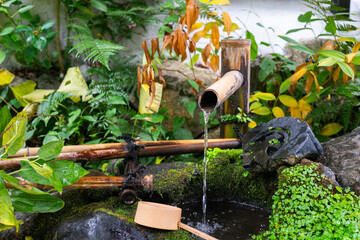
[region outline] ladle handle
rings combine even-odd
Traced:
[[[179,222],[179,227],[192,233],[206,240],[218,240],[218,239],[206,234],[206,233],[200,231],[187,225],[183,223]]]

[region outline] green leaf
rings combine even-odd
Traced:
[[[194,68],[193,67],[196,63],[198,61],[199,55],[200,54],[195,54],[190,60],[190,66],[189,64],[190,68]]]
[[[254,94],[254,96],[260,99],[268,101],[271,101],[276,99],[275,95],[271,94],[273,93],[268,93],[258,92]]]
[[[301,45],[290,45],[287,47],[292,48],[299,51],[304,52],[310,55],[314,55],[315,54],[313,50],[310,49],[305,46]]]
[[[49,177],[48,178],[51,184],[55,189],[56,190],[60,193],[62,193],[63,187],[63,186],[60,179],[55,172],[52,172],[51,176]]]
[[[198,92],[199,92],[199,85],[194,81],[195,80],[187,79],[188,83]]]
[[[187,102],[183,105],[185,105],[185,107],[190,115],[193,117],[195,109],[196,109],[196,102]]]
[[[336,30],[336,25],[334,20],[331,20],[326,24],[325,29],[326,31],[330,33],[335,34],[337,29]]]
[[[262,106],[262,103],[260,102],[253,102],[250,106],[250,110],[249,108],[250,111],[254,109],[258,108]]]
[[[52,168],[53,171],[57,176],[60,180],[62,186],[66,186],[70,185],[74,183],[82,177],[89,173],[89,172],[76,163],[64,160],[58,160],[60,161],[47,162],[48,166]],[[27,161],[21,161],[21,170],[19,173],[20,176],[28,181],[46,185],[51,185],[50,180],[38,174],[31,166]]]
[[[246,32],[246,39],[250,39],[251,41],[251,49],[250,56],[251,60],[255,61],[256,57],[257,59],[258,51],[258,46],[257,44],[254,36],[251,32],[247,31]]]
[[[14,208],[11,201],[8,191],[5,186],[4,180],[0,177],[0,210],[1,208],[0,215],[0,231],[11,228],[15,226],[17,226],[16,227],[17,232],[19,227],[19,223],[16,219],[14,213]]]
[[[41,36],[39,37],[37,37],[34,42],[33,45],[36,48],[41,51],[45,48],[47,43],[47,39],[45,37]]]
[[[279,91],[280,94],[283,93],[288,90],[288,89],[291,85],[290,80],[289,82],[289,78],[287,79],[283,82],[282,83],[280,86]]]
[[[326,125],[320,130],[319,134],[325,136],[330,136],[335,134],[339,132],[343,127],[343,126],[337,123],[330,123]]]
[[[174,132],[173,134],[175,139],[178,140],[184,140],[193,139],[193,137],[191,131],[188,130],[183,128],[180,128],[175,131]]]
[[[4,36],[9,34],[14,31],[14,27],[7,27],[5,28],[0,32],[0,36]]]
[[[261,23],[257,22],[256,25],[258,25],[260,27],[264,28],[264,27]]]
[[[1,177],[5,180],[11,185],[16,188],[24,192],[31,194],[40,195],[45,195],[49,193],[47,193],[42,191],[32,186],[28,185],[27,186],[26,188],[21,186],[20,187],[19,181],[20,180],[12,176],[6,174],[4,170],[0,170],[0,177]]]
[[[169,16],[164,19],[162,23],[164,25],[168,25],[166,24],[178,22],[179,16],[177,14],[173,14]]]
[[[112,95],[108,101],[109,104],[118,105],[127,105],[127,104],[124,99],[124,98],[120,96],[114,95],[113,97]]]
[[[343,72],[347,75],[352,78],[354,78],[355,74],[352,68],[346,63],[342,62],[338,62],[338,64]]]
[[[304,14],[299,15],[298,20],[299,22],[303,22],[305,23],[310,22],[311,18],[313,13],[310,11],[309,11]]]
[[[27,115],[25,111],[21,111],[23,112],[18,113],[16,117],[12,118],[5,128],[5,132],[4,132],[2,144],[5,145],[5,149],[7,150],[7,154],[12,155],[16,153],[19,149],[21,149],[24,144],[26,135]]]
[[[2,146],[2,134],[6,128],[6,127],[11,120],[11,114],[9,109],[5,106],[0,110],[0,142],[0,146]]]
[[[339,51],[333,50],[321,50],[316,53],[333,59],[340,62],[344,62],[345,60],[345,56],[346,58],[345,54]]]
[[[42,159],[46,161],[52,160],[56,158],[61,152],[64,144],[64,141],[60,140],[61,141],[56,141],[50,142],[40,147],[40,148],[37,153],[38,156]]]
[[[175,116],[175,118],[173,120],[173,130],[174,132],[182,126],[182,125],[185,121],[185,117],[183,117],[179,118],[179,116]]]
[[[270,109],[264,106],[257,108],[251,111],[252,112],[258,115],[268,115],[272,112],[269,110]]]
[[[16,211],[23,212],[40,213],[51,212],[55,212],[63,208],[64,204],[63,200],[60,199],[53,196],[49,194],[45,195],[36,195],[30,194],[17,190],[13,191],[12,190],[11,199],[11,200]]]
[[[325,59],[321,59],[319,62],[318,66],[331,66],[337,63],[338,61],[332,58],[323,58]]]
[[[305,28],[307,27],[303,28],[292,29],[286,32],[286,35],[292,33],[304,30],[311,30],[311,28]]]
[[[92,6],[101,11],[106,12],[108,11],[107,7],[102,1],[96,0],[91,0],[90,2]]]
[[[6,53],[0,50],[0,64],[4,61],[6,57]]]
[[[36,48],[32,46],[27,46],[24,50],[24,57],[26,62],[34,62],[35,60],[35,58],[38,54],[38,52]]]
[[[34,7],[33,5],[29,5],[21,7],[18,11],[19,13],[23,13],[28,11]]]
[[[45,23],[41,26],[41,29],[48,29],[52,27],[55,23],[56,22],[52,20],[50,21],[49,21]],[[55,33],[56,35],[56,32]]]

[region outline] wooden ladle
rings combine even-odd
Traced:
[[[138,224],[145,226],[159,229],[170,230],[178,230],[179,227],[192,233],[204,239],[209,240],[217,240],[217,239],[204,233],[181,222],[181,212],[182,212],[181,208],[176,207],[168,205],[151,202],[139,201],[136,212],[134,221]]]

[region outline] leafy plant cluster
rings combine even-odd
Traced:
[[[273,213],[270,219],[270,225],[268,230],[257,236],[252,237],[256,239],[358,239],[360,236],[360,198],[348,189],[342,189],[329,183],[328,179],[324,175],[319,173],[319,167],[313,164],[309,166],[303,165],[299,165],[283,170],[279,178],[279,187],[273,198],[274,202],[272,207]]]
[[[73,162],[63,160],[59,161],[53,161],[60,153],[65,142],[61,140],[59,141],[53,141],[43,145],[37,152],[38,157],[34,159],[28,159],[26,156],[21,159],[21,167],[18,171],[6,172],[0,169],[0,205],[1,209],[0,216],[0,231],[8,229],[15,226],[18,232],[20,222],[15,218],[14,211],[25,212],[54,212],[59,210],[64,206],[64,202],[60,199],[50,194],[50,191],[42,191],[45,190],[53,189],[61,193],[64,187],[74,183],[89,172],[79,165]],[[24,144],[26,135],[27,115],[24,110],[11,119],[10,111],[5,107],[0,109],[1,116],[0,121],[0,155],[0,160],[6,160],[7,155],[15,154]],[[16,177],[16,174],[21,177]],[[9,192],[8,188],[12,189]]]
[[[359,107],[358,100],[358,79],[356,66],[360,64],[360,44],[356,38],[342,37],[345,31],[355,30],[351,20],[346,13],[339,13],[331,14],[330,11],[339,11],[344,10],[327,1],[303,1],[312,10],[300,15],[297,20],[305,24],[303,28],[289,30],[286,35],[301,31],[308,31],[313,33],[315,41],[313,49],[298,42],[287,36],[279,36],[289,43],[289,47],[306,54],[307,56],[302,64],[298,65],[294,62],[279,54],[271,54],[271,58],[267,57],[262,58],[258,77],[265,91],[260,91],[251,96],[251,112],[255,114],[255,121],[260,122],[265,122],[274,118],[288,115],[305,120],[310,124],[316,136],[322,140],[326,140],[340,132],[345,133],[357,127]],[[315,33],[311,24],[318,21],[325,23],[325,31],[319,34]],[[331,37],[334,41],[329,41],[319,48],[316,41],[321,37]],[[328,107],[327,120],[323,117],[325,106]],[[270,44],[261,43],[268,46]]]
[[[57,54],[56,52],[50,54],[47,50],[48,45],[54,38],[57,33],[51,29],[56,21],[52,20],[41,24],[41,20],[39,15],[32,15],[30,11],[34,6],[29,4],[28,5],[24,4],[19,0],[12,0],[0,3],[0,14],[5,20],[0,25],[0,64],[4,61],[7,56],[13,55],[18,62],[24,65],[37,69],[49,69],[52,65],[53,56]],[[39,58],[41,51],[45,53],[44,59]]]

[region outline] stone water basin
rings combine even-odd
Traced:
[[[266,230],[268,228],[270,212],[266,210],[256,206],[238,202],[230,201],[210,201],[207,203],[206,224],[203,224],[202,206],[202,202],[191,202],[183,203],[177,206],[182,208],[182,217],[181,221],[186,224],[219,239],[252,239],[251,236]]]

